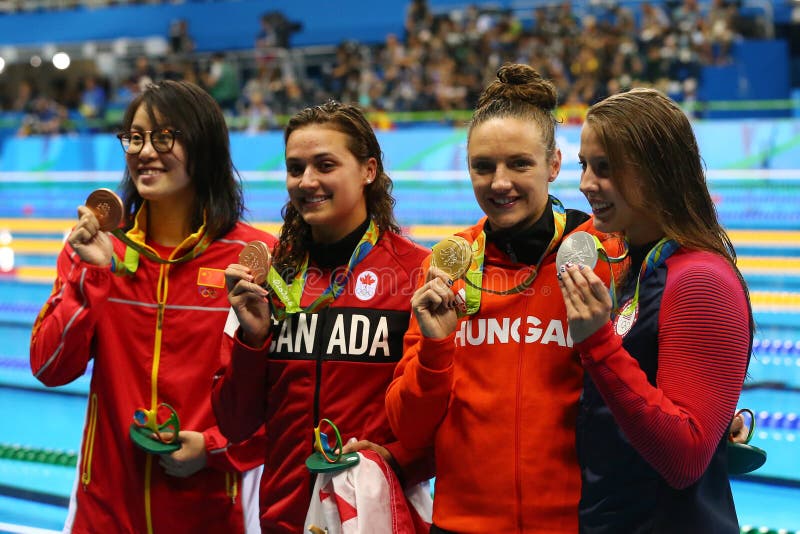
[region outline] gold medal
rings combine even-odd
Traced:
[[[438,243],[432,247],[432,253],[431,266],[435,267],[443,271],[453,280],[463,277],[469,268],[472,262],[472,249],[468,241],[462,237],[458,236],[451,236]]]
[[[240,253],[238,263],[250,268],[254,283],[262,287],[265,282],[271,265],[271,256],[268,245],[261,241],[251,241],[244,247]]]
[[[117,194],[110,189],[103,188],[93,191],[87,198],[85,204],[92,212],[98,220],[101,231],[108,232],[112,231],[118,228],[121,222],[124,208],[121,200]]]

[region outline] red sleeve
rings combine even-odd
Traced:
[[[455,349],[454,339],[455,333],[439,341],[421,337],[404,351],[404,356],[395,371],[395,377],[387,392],[387,413],[392,430],[404,446],[415,449],[432,446],[435,433],[446,413],[450,398],[453,376],[453,367],[452,360]],[[425,357],[436,364],[430,367],[424,364]],[[406,335],[407,340],[411,330]]]
[[[406,488],[430,479],[435,475],[435,469],[434,452],[432,447],[423,449],[408,449],[403,444],[398,441],[382,444],[391,454],[395,465],[392,466],[401,482]]]
[[[228,362],[214,386],[212,394],[212,403],[220,430],[232,443],[238,443],[252,436],[264,424],[268,397],[267,382],[268,351],[271,341],[271,335],[267,338],[263,346],[256,348],[249,347],[241,342],[237,331],[233,338],[227,333],[223,335],[221,351],[223,362]]]
[[[266,448],[266,439],[265,428],[263,424],[251,437],[239,443],[233,444],[222,434],[218,426],[212,427],[203,431],[207,456],[207,465],[212,468],[225,471],[232,469],[240,472],[244,472],[257,466],[263,464]]]
[[[214,426],[203,431],[206,445],[206,459],[208,467],[222,471],[228,471],[232,470],[243,472],[258,466],[264,463],[264,458],[267,448],[267,437],[264,425],[261,425],[255,433],[244,441],[237,443],[232,443],[223,435],[218,426]]]
[[[212,402],[218,425],[207,429],[203,433],[205,439],[208,462],[208,466],[221,470],[235,469],[242,472],[257,466],[263,464],[266,447],[266,435],[263,423],[264,411],[258,412],[259,407],[266,408],[266,397],[265,382],[258,383],[258,376],[264,377],[266,372],[266,359],[264,355],[271,340],[266,341],[265,346],[255,351],[242,345],[245,356],[237,357],[237,365],[231,365],[236,342],[232,336],[235,332],[233,325],[229,335],[227,323],[226,331],[222,336],[220,355],[223,368],[218,372],[212,394]],[[278,240],[271,234],[256,229],[248,239],[261,239],[273,250]],[[244,391],[237,391],[242,375],[246,381],[241,387]],[[240,405],[257,410],[242,410]],[[251,357],[253,352],[263,355]],[[264,363],[263,371],[260,361]]]
[[[99,267],[83,262],[67,243],[61,252],[57,262],[57,276],[52,293],[40,312],[33,327],[30,349],[30,364],[34,376],[47,386],[59,386],[70,382],[84,374],[91,355],[91,346],[97,320],[101,315],[111,283],[112,274],[109,267]]]
[[[676,273],[670,271],[664,290],[659,318],[659,348],[656,387],[651,385],[635,359],[622,347],[622,339],[615,334],[610,323],[578,345],[583,363],[621,428],[635,449],[675,488],[684,488],[695,482],[705,471],[723,435],[727,430],[739,396],[745,375],[750,345],[749,311],[744,292],[732,269],[692,262]]]
[[[439,340],[427,339],[422,336],[412,311],[409,327],[404,337],[404,347],[403,356],[394,371],[394,379],[387,390],[386,405],[388,418],[393,432],[404,446],[413,449],[423,449],[432,446],[435,433],[446,413],[449,402],[453,380],[453,357],[455,352],[454,333],[447,337]]]
[[[263,464],[266,450],[266,435],[262,417],[262,424],[258,425],[256,430],[248,433],[249,428],[244,428],[245,422],[237,419],[238,413],[234,411],[225,411],[225,406],[218,399],[217,389],[222,387],[220,383],[226,372],[232,368],[231,359],[235,341],[228,332],[226,323],[226,330],[221,337],[220,360],[223,367],[216,376],[212,396],[212,406],[214,410],[217,426],[210,427],[203,432],[209,467],[224,471],[232,469],[242,472]],[[238,438],[245,435],[247,437],[237,440],[229,439],[229,435],[225,431],[229,426],[234,427],[232,431]],[[228,384],[223,390],[227,393],[234,385]],[[234,398],[229,402],[242,402],[242,399]],[[231,310],[229,316],[235,316]]]

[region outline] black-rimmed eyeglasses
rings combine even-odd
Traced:
[[[171,151],[174,145],[175,139],[181,132],[173,129],[164,128],[156,130],[122,132],[117,134],[123,149],[127,154],[134,155],[139,154],[145,145],[146,140],[146,136],[150,136],[150,141],[155,151],[159,153],[167,153]]]

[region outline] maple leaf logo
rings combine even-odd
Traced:
[[[376,278],[374,278],[370,273],[366,273],[360,277],[359,280],[362,284],[367,285],[371,285],[376,282]]]

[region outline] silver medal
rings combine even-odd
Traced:
[[[596,243],[592,235],[584,231],[579,231],[571,234],[564,239],[558,250],[556,258],[556,264],[559,269],[568,262],[586,265],[590,268],[594,268],[598,259],[598,253]]]

